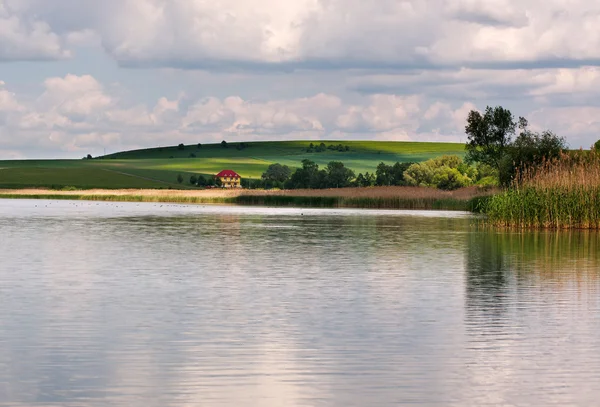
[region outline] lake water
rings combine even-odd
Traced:
[[[483,229],[476,219],[464,213],[296,209],[22,200],[0,200],[0,405],[5,406],[527,406],[597,406],[600,395],[600,238],[591,232],[508,232]]]

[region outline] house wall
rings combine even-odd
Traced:
[[[241,186],[241,180],[240,178],[220,177],[221,182],[224,188],[240,188]]]

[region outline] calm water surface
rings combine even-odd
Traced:
[[[593,406],[600,398],[600,240],[597,234],[584,232],[562,233],[548,232],[524,233],[489,231],[476,226],[476,220],[463,213],[285,209],[86,202],[0,200],[0,406],[448,406]]]

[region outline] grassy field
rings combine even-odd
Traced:
[[[333,160],[341,161],[356,172],[374,172],[379,162],[390,164],[397,162],[420,161],[446,154],[464,155],[464,145],[455,143],[388,142],[364,141],[323,141],[327,145],[346,145],[350,150],[341,152],[329,150],[322,152],[308,152],[309,143],[318,144],[322,141],[245,142],[245,149],[231,142],[226,149],[219,144],[189,145],[181,149],[176,146],[127,151],[89,160],[34,160],[0,161],[0,188],[45,187],[108,188],[191,188],[188,182],[190,176],[194,174],[212,175],[224,169],[231,169],[237,172],[244,178],[259,178],[269,165],[276,162],[298,168],[302,159],[310,159],[322,166]],[[179,173],[184,177],[184,183],[178,184],[176,180]]]

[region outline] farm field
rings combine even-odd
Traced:
[[[303,159],[309,159],[324,167],[330,161],[340,161],[356,172],[374,172],[381,161],[390,164],[397,162],[420,161],[446,154],[464,155],[464,144],[454,143],[348,141],[307,141],[253,142],[243,143],[243,148],[237,143],[229,143],[226,148],[220,144],[188,145],[182,149],[175,146],[126,151],[88,160],[28,160],[0,161],[0,188],[51,187],[101,188],[113,189],[126,188],[173,188],[184,189],[190,187],[188,181],[190,176],[196,174],[212,175],[224,169],[231,169],[237,172],[244,178],[259,178],[271,163],[281,163],[293,168],[298,167]],[[322,142],[328,145],[343,145],[349,151],[338,151],[327,149],[321,153],[309,150],[310,143],[317,145]],[[182,184],[177,183],[177,174],[182,174],[184,180]]]

